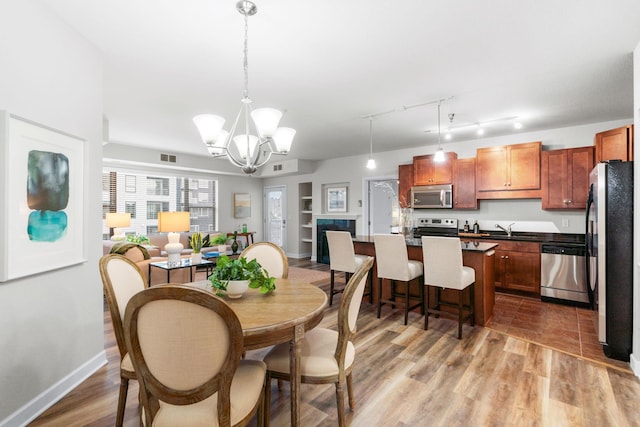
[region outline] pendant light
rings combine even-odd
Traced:
[[[243,54],[244,76],[244,95],[241,101],[241,107],[229,132],[222,129],[225,119],[219,116],[208,114],[197,115],[193,120],[210,154],[214,157],[221,157],[226,156],[231,163],[240,168],[247,174],[252,174],[269,160],[273,154],[278,155],[286,155],[290,150],[291,144],[296,131],[290,128],[278,127],[283,112],[272,108],[261,108],[253,110],[251,106],[252,101],[249,97],[248,84],[248,17],[257,13],[257,6],[250,1],[243,0],[236,3],[236,10],[244,16],[244,45]],[[250,132],[250,123],[254,125],[255,135]]]
[[[445,160],[445,155],[442,147],[440,137],[441,139],[440,117],[441,101],[439,101],[438,104],[438,145],[439,147],[434,156],[433,161],[436,162],[444,162]]]
[[[375,169],[376,167],[376,163],[373,157],[373,134],[372,127],[373,117],[369,115],[370,127],[370,154],[366,167],[369,169]]]

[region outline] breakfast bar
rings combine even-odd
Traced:
[[[476,278],[474,289],[474,301],[475,323],[483,326],[492,318],[495,298],[494,279],[494,249],[498,244],[477,241],[475,242],[462,242],[463,258],[463,264],[474,269]],[[375,257],[375,250],[372,236],[357,235],[354,239],[354,247],[355,253]],[[421,241],[418,237],[414,239],[407,239],[408,259],[423,261]],[[455,301],[455,294],[449,290],[443,290],[442,299],[446,301]],[[377,283],[377,267],[375,263],[372,272],[374,283]],[[379,298],[377,286],[374,286],[373,296],[375,304]],[[390,286],[383,286],[383,296],[387,297],[386,292],[390,292]]]

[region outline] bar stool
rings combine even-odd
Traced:
[[[351,276],[357,269],[361,265],[370,257],[366,255],[361,255],[355,254],[352,237],[350,233],[346,231],[327,230],[326,234],[328,245],[330,260],[330,271],[331,277],[330,282],[329,305],[332,306],[333,295],[344,292],[344,287],[340,289],[335,289],[335,271],[344,272],[345,276],[345,287]],[[372,275],[370,274],[367,281],[369,290],[365,292],[364,296],[369,296],[369,302],[373,303],[373,284]]]
[[[381,312],[381,308],[383,304],[391,304],[394,309],[396,305],[404,305],[404,324],[406,325],[408,321],[408,312],[417,307],[421,307],[421,314],[424,314],[423,262],[413,260],[409,260],[406,243],[404,236],[399,234],[374,234],[374,240],[377,268],[377,273],[379,281],[379,297],[377,318],[380,318]],[[382,299],[382,287],[383,279],[389,279],[391,282],[391,294],[390,299]],[[410,282],[418,278],[419,288],[419,295],[410,294]],[[404,282],[405,286],[404,294],[396,291],[396,282]],[[412,306],[408,305],[411,299],[419,299],[419,303]],[[396,297],[404,297],[404,303],[398,302]]]
[[[436,237],[422,236],[422,243],[424,270],[424,283],[427,288],[425,321],[424,330],[428,329],[428,318],[430,313],[438,315],[442,314],[451,315],[450,311],[439,310],[441,305],[457,308],[458,320],[458,339],[461,338],[463,322],[469,318],[471,326],[474,326],[474,293],[475,269],[463,265],[461,242],[459,238],[445,237]],[[458,304],[440,301],[440,292],[442,288],[458,291]],[[434,308],[430,307],[428,286],[434,286],[436,299]],[[469,288],[469,305],[464,305],[463,300],[464,290]],[[465,309],[469,314],[463,316]]]

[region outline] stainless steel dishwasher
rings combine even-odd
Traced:
[[[567,244],[543,244],[541,248],[541,300],[553,302],[560,302],[588,306],[590,301],[587,286],[585,263],[586,259],[584,246]]]

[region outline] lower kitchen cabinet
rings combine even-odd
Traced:
[[[495,286],[497,290],[516,291],[532,295],[539,296],[540,294],[541,273],[540,268],[540,244],[531,242],[491,240],[487,242],[497,243],[499,245],[495,251]]]

